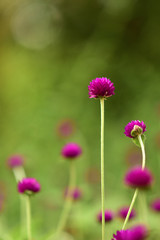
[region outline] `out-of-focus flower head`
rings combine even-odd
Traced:
[[[104,98],[106,99],[111,96],[115,94],[114,92],[115,88],[112,82],[108,79],[104,77],[100,78],[97,78],[91,81],[88,87],[89,93],[89,98]]]
[[[20,155],[12,155],[12,157],[11,155],[7,161],[7,165],[11,168],[19,167],[23,165],[24,163],[24,157]]]
[[[131,240],[145,240],[147,238],[149,230],[148,232],[148,230],[146,226],[141,224],[142,225],[139,225],[135,226],[130,229],[131,230],[130,239]]]
[[[151,203],[151,207],[153,211],[154,210],[156,212],[160,212],[160,198],[158,198],[154,199]]]
[[[40,184],[36,179],[32,178],[23,178],[22,180],[18,182],[18,192],[22,194],[33,195],[31,194],[35,193],[39,192],[41,188]]]
[[[61,152],[62,156],[68,159],[74,159],[76,158],[82,154],[82,150],[80,146],[78,144],[74,143],[69,143],[67,144],[63,147]]]
[[[64,192],[64,197],[68,198],[69,197],[76,201],[80,199],[81,199],[82,195],[82,191],[78,188],[75,188],[69,191],[69,190],[67,187]]]
[[[113,220],[114,216],[113,212],[110,210],[105,210],[105,222],[111,222]],[[98,222],[102,223],[102,212],[100,212],[97,214],[97,218]]]
[[[135,120],[134,120],[130,122],[125,126],[125,130],[124,134],[128,137],[132,138],[136,138],[138,135],[142,135],[146,130],[146,126],[143,121]]]
[[[151,172],[146,168],[142,169],[142,167],[141,166],[137,166],[129,170],[125,176],[125,184],[131,187],[135,188],[139,188],[144,189],[150,187],[152,183],[153,179]]]
[[[128,206],[124,206],[120,208],[118,212],[118,217],[123,218],[121,219],[125,219],[127,215],[129,208]],[[129,219],[131,219],[135,217],[136,215],[136,213],[134,209],[133,208],[130,214]]]
[[[59,123],[57,127],[57,134],[62,138],[66,138],[71,136],[75,131],[75,122],[74,124],[73,120],[69,119],[65,119],[60,122]]]

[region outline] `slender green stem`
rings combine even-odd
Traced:
[[[127,223],[131,212],[133,207],[138,194],[138,190],[139,192],[138,188],[136,189],[131,202],[128,212],[123,225],[122,230],[126,228],[125,227]],[[145,167],[145,151],[144,144],[142,140],[141,135],[138,135],[138,139],[141,147],[142,155],[142,169],[146,168]]]
[[[75,164],[74,160],[71,160],[70,165],[70,178],[68,188],[68,195],[66,199],[62,213],[59,221],[56,233],[54,233],[47,238],[48,240],[50,239],[57,238],[58,240],[59,236],[59,235],[63,230],[66,224],[67,219],[70,212],[72,206],[72,202],[73,200],[70,193],[75,186],[76,173],[75,170]]]
[[[129,218],[131,212],[135,202],[136,198],[138,194],[138,190],[139,192],[138,188],[136,189],[131,202],[128,212],[123,225],[122,230],[124,230]]]
[[[31,209],[30,202],[30,198],[27,194],[26,197],[26,210],[27,224],[27,236],[28,240],[32,240],[31,227]]]
[[[101,114],[101,197],[102,213],[102,240],[106,239],[105,238],[105,210],[104,203],[105,199],[104,182],[104,98],[100,98]]]

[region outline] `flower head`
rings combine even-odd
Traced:
[[[154,211],[159,212],[160,212],[160,198],[156,198],[158,199],[153,200],[151,204],[151,207]]]
[[[135,226],[130,229],[131,231],[130,236],[130,240],[142,240],[146,239],[146,238],[148,235],[148,230],[145,225],[139,225]]]
[[[112,221],[112,220],[114,216],[113,217],[113,212],[110,210],[105,210],[105,222],[109,222]],[[102,212],[99,212],[97,216],[98,223],[99,221],[101,224],[102,220]]]
[[[39,183],[36,179],[32,178],[23,178],[18,184],[18,192],[22,194],[33,195],[31,194],[36,193],[40,191],[41,187]]]
[[[134,138],[138,136],[139,135],[143,134],[146,130],[146,126],[143,121],[140,122],[139,120],[135,120],[134,122],[134,120],[130,122],[125,126],[125,131],[124,133],[127,137]]]
[[[62,153],[61,151],[62,156],[66,158],[73,159],[81,155],[82,151],[81,147],[77,144],[75,143],[70,143],[66,144],[62,149]]]
[[[151,186],[153,178],[151,172],[146,168],[143,169],[139,166],[137,166],[133,168],[128,171],[125,177],[125,181],[126,185],[127,185],[134,188],[146,188]]]
[[[118,230],[116,234],[113,234],[113,237],[115,237],[111,240],[130,240],[130,230],[120,230],[119,232]]]
[[[71,197],[74,201],[75,199],[75,201],[80,199],[82,196],[82,191],[78,188],[74,188],[74,189],[69,191],[68,188],[66,188],[64,194],[65,197]]]
[[[103,77],[101,78],[97,78],[91,81],[88,87],[89,93],[89,98],[107,98],[115,94],[114,92],[115,88],[113,84],[109,79]]]
[[[125,219],[127,215],[129,208],[128,206],[125,206],[121,208],[118,212],[118,216],[123,219]],[[135,217],[136,213],[134,209],[133,208],[130,214],[129,219],[131,219]]]
[[[65,138],[69,137],[70,136],[74,133],[75,129],[75,125],[73,121],[70,119],[65,119],[59,123],[57,127],[57,133],[60,137]]]
[[[19,155],[15,155],[11,156],[8,160],[7,163],[10,168],[18,167],[23,165],[24,161],[23,157]]]

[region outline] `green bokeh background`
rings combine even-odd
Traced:
[[[77,160],[77,185],[83,190],[83,199],[74,205],[68,226],[71,230],[75,239],[100,239],[101,230],[96,221],[96,215],[100,208],[100,182],[90,184],[86,179],[86,174],[91,167],[100,170],[100,109],[98,100],[88,98],[88,84],[94,78],[104,76],[111,79],[115,86],[115,95],[105,102],[105,172],[106,194],[106,207],[116,210],[122,205],[129,205],[133,192],[123,185],[123,176],[127,168],[126,159],[127,150],[133,147],[133,142],[123,134],[125,124],[134,119],[143,120],[147,126],[146,139],[147,165],[155,175],[155,182],[151,191],[146,194],[148,203],[152,198],[160,195],[159,183],[160,159],[160,142],[157,146],[156,137],[160,130],[160,71],[159,67],[160,55],[160,33],[159,29],[160,17],[159,13],[160,7],[159,1],[112,0],[46,1],[23,1],[15,0],[11,2],[1,0],[0,7],[0,19],[1,23],[0,38],[0,178],[6,189],[6,201],[2,215],[2,219],[9,232],[18,240],[19,224],[19,198],[12,173],[6,166],[6,159],[13,154],[21,154],[26,158],[25,167],[28,176],[37,178],[42,186],[42,191],[32,199],[34,233],[38,239],[44,239],[45,234],[56,227],[63,204],[63,191],[68,182],[69,163],[62,159],[60,154],[62,146],[67,142],[74,141],[80,144],[84,150],[81,158]],[[55,9],[60,17],[55,19],[54,13],[48,29],[53,33],[49,43],[38,49],[34,46],[38,43],[41,35],[35,34],[35,29],[40,32],[42,23],[34,22],[31,16],[30,25],[22,25],[22,29],[28,29],[17,36],[15,28],[12,27],[15,17],[22,11],[25,20],[25,9],[33,4],[40,5],[42,10],[45,5]],[[57,126],[63,119],[71,119],[75,124],[75,131],[73,135],[65,139],[60,138],[57,134]],[[149,223],[155,229],[160,218],[153,213],[149,212]],[[110,226],[110,234],[117,229],[121,229],[122,222],[118,220]],[[34,37],[29,46],[24,44],[25,40],[32,35]],[[45,22],[38,9],[33,14]],[[35,28],[30,31],[29,27],[35,24]],[[21,34],[24,42],[20,39]]]

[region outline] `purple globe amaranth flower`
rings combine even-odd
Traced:
[[[88,87],[89,93],[89,98],[105,98],[105,99],[115,94],[114,92],[115,88],[112,82],[108,79],[104,77],[100,78],[97,78],[91,81]]]
[[[124,133],[127,137],[134,138],[138,136],[139,135],[143,134],[146,130],[146,126],[143,121],[135,120],[134,120],[130,122],[125,126],[125,131]]]
[[[125,219],[127,215],[129,208],[128,206],[125,206],[121,208],[118,212],[118,217],[123,218],[121,219]],[[136,213],[134,209],[133,208],[130,214],[129,219],[131,219],[135,217],[136,215]]]
[[[81,147],[77,144],[75,143],[69,143],[67,144],[63,147],[61,152],[62,156],[69,159],[73,159],[81,155],[82,151]]]
[[[112,211],[110,210],[105,210],[105,222],[111,222],[113,219],[114,215]],[[99,212],[97,216],[97,218],[98,222],[102,223],[102,212]]]
[[[114,234],[113,235],[114,238],[111,240],[130,240],[130,233],[131,231],[127,229],[128,230],[121,230],[116,232],[118,233]]]
[[[141,166],[137,166],[133,168],[128,171],[125,177],[125,181],[126,185],[127,185],[134,188],[141,188],[141,189],[150,187],[152,183],[153,178],[151,172],[146,168],[142,169],[142,167]]]
[[[151,204],[152,211],[153,210],[157,212],[160,212],[160,198],[156,198],[158,199],[153,200]]]
[[[10,168],[13,168],[22,166],[24,162],[24,158],[20,155],[13,155],[8,159],[7,164]]]
[[[130,236],[130,240],[145,240],[148,235],[148,230],[146,226],[141,224],[142,225],[139,225],[135,226],[130,229],[131,231]]]
[[[64,193],[64,197],[70,197],[74,200],[76,201],[80,199],[82,196],[82,192],[79,188],[75,188],[69,191],[68,188],[66,188]]]
[[[60,137],[65,138],[69,137],[74,133],[75,129],[75,122],[74,124],[73,120],[69,119],[65,119],[59,123],[57,127],[57,133]]]
[[[31,194],[39,192],[41,188],[40,184],[36,179],[32,178],[23,178],[18,184],[18,192],[22,194],[33,195]]]

